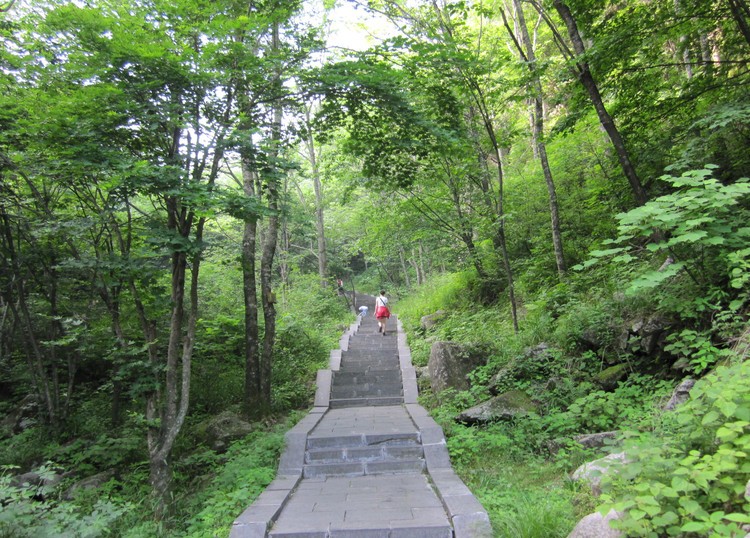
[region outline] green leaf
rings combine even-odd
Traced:
[[[729,513],[731,514],[724,515],[724,519],[735,522],[745,524],[750,522],[750,514],[740,513]]]
[[[705,522],[692,521],[682,525],[681,530],[684,532],[701,532],[708,529],[708,524]]]
[[[705,426],[711,423],[716,421],[720,416],[718,412],[712,410],[707,413],[704,416],[701,422],[701,425]]]

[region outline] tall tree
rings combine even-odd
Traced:
[[[306,157],[310,165],[311,176],[313,183],[315,204],[318,271],[322,287],[327,287],[328,269],[325,230],[323,186],[321,179],[321,173],[319,165],[319,157],[320,147],[316,143],[315,136],[312,124],[312,104],[304,105],[303,118],[304,122],[303,133],[304,138],[303,140],[306,150]]]
[[[635,199],[638,205],[642,205],[648,200],[648,196],[636,171],[625,143],[614,121],[606,108],[598,86],[592,74],[588,63],[585,59],[586,50],[575,19],[568,5],[561,0],[553,0],[553,5],[563,21],[567,29],[569,38],[572,44],[575,55],[575,64],[578,77],[588,94],[596,111],[602,126],[608,135],[617,155],[621,168],[629,183]]]
[[[532,120],[532,138],[543,172],[547,188],[551,222],[551,230],[558,274],[561,278],[567,270],[563,248],[557,193],[547,153],[547,148],[545,140],[544,117],[544,105],[542,84],[533,43],[529,33],[522,5],[520,0],[513,0],[516,21],[521,40],[519,43],[508,23],[503,8],[501,12],[504,22],[521,58],[526,64],[530,72],[531,79],[532,97],[534,107],[531,114]]]

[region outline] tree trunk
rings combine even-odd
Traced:
[[[745,0],[727,0],[731,13],[737,24],[741,34],[742,34],[747,44],[750,45],[750,25],[747,20],[750,19],[750,7]]]
[[[272,288],[272,270],[277,246],[280,214],[279,213],[279,175],[281,171],[275,162],[266,183],[268,207],[270,211],[261,257],[260,277],[261,281],[261,300],[263,308],[264,322],[264,332],[260,362],[260,391],[262,399],[262,407],[259,411],[265,416],[270,412],[271,404],[271,378],[276,326],[275,295]],[[280,153],[282,112],[281,104],[277,103],[274,105],[271,141],[272,147],[271,156],[274,161],[278,161]],[[279,47],[279,25],[275,21],[272,32],[272,48],[277,51]],[[281,82],[279,73],[277,73],[275,83],[279,92],[281,91]]]
[[[411,288],[410,278],[408,270],[406,263],[405,258],[403,247],[399,247],[399,257],[402,270],[404,276],[404,280],[407,288]]]
[[[546,145],[544,139],[544,111],[541,82],[535,66],[536,62],[534,48],[529,34],[520,0],[513,0],[520,33],[525,53],[525,58],[529,69],[532,75],[532,82],[534,107],[532,113],[532,136],[537,156],[541,164],[548,193],[548,200],[550,211],[553,246],[558,274],[561,279],[564,275],[566,270],[560,224],[560,219],[555,186],[546,150]],[[524,57],[524,50],[518,51]]]
[[[629,183],[638,206],[647,203],[648,197],[644,188],[631,161],[627,148],[612,118],[605,107],[597,85],[591,73],[587,62],[582,59],[586,51],[575,20],[568,6],[560,0],[553,0],[553,5],[566,25],[575,53],[578,57],[577,65],[579,78],[584,87],[587,91],[596,111],[602,126],[609,136],[617,155],[623,172]]]
[[[324,223],[324,214],[322,184],[317,159],[316,148],[314,139],[310,131],[306,139],[309,156],[309,160],[311,167],[315,198],[316,225],[317,239],[318,261],[318,268],[321,287],[325,288],[328,284],[327,279],[328,275],[327,262],[327,252]],[[306,113],[307,124],[311,125],[310,114],[310,110],[307,108]]]
[[[414,247],[411,250],[411,257],[408,261],[409,265],[414,269],[416,275],[417,281],[417,286],[421,286],[423,283],[416,253]]]
[[[510,262],[505,233],[504,220],[503,184],[504,178],[502,167],[501,152],[494,125],[493,116],[488,106],[479,82],[471,73],[467,73],[461,65],[455,66],[463,78],[474,102],[475,109],[479,114],[484,128],[491,142],[494,155],[497,161],[497,170],[498,192],[496,210],[497,226],[493,243],[499,247],[503,265],[505,270],[508,287],[508,295],[511,308],[511,314],[514,331],[518,333],[517,307],[514,286],[514,279]],[[432,4],[441,22],[441,28],[446,43],[453,43],[453,38],[451,32],[449,14],[442,12],[437,3]]]
[[[168,456],[156,448],[154,451],[149,450],[149,481],[151,486],[157,497],[157,502],[155,508],[155,518],[159,521],[166,519],[169,515],[169,503],[165,501],[171,497],[172,485],[172,480],[171,467],[168,460]]]
[[[242,250],[243,288],[245,315],[245,381],[243,406],[247,417],[259,418],[262,406],[262,397],[260,387],[260,364],[259,341],[258,306],[256,268],[256,258],[258,218],[251,215],[246,221],[244,227]],[[242,167],[244,190],[246,197],[256,197],[256,173],[251,167],[248,156],[243,156]]]

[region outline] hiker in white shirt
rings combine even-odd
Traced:
[[[375,316],[378,321],[379,327],[378,333],[379,331],[386,337],[386,327],[388,319],[391,315],[388,306],[387,308],[388,300],[383,289],[375,300]]]

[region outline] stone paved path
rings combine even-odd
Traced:
[[[276,479],[234,523],[230,538],[284,537],[289,538],[467,538],[490,538],[492,534],[487,514],[468,489],[452,470],[442,430],[416,402],[416,379],[405,337],[395,316],[389,321],[388,335],[379,334],[371,313],[369,318],[359,319],[341,339],[341,349],[331,352],[330,369],[318,372],[315,408],[286,435],[286,447],[281,459]],[[364,302],[374,313],[374,297],[365,296]]]

